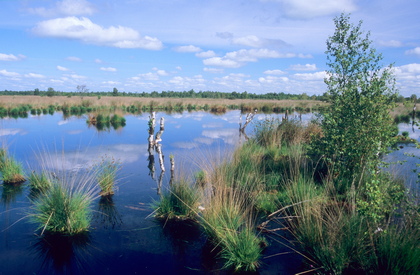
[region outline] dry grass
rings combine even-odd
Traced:
[[[280,106],[284,108],[291,108],[295,107],[310,108],[321,106],[326,106],[325,102],[310,100],[264,100],[242,99],[212,99],[190,98],[152,98],[130,97],[108,97],[104,96],[99,99],[97,97],[75,96],[70,97],[62,96],[45,97],[37,96],[0,96],[0,107],[8,108],[23,104],[30,104],[35,108],[39,108],[46,107],[50,105],[57,105],[61,106],[65,105],[69,106],[80,105],[88,105],[92,107],[99,106],[113,106],[117,107],[134,105],[137,106],[152,105],[166,106],[169,104],[173,106],[180,105],[186,106],[190,104],[198,106],[203,106],[207,104],[209,107],[214,106],[228,106],[232,105],[237,106],[249,106],[249,108],[256,108],[264,106],[264,105],[272,107]]]

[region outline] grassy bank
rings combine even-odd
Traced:
[[[325,102],[312,100],[262,100],[240,99],[211,99],[189,98],[150,98],[128,97],[84,97],[74,96],[70,97],[60,96],[49,97],[33,96],[0,96],[0,113],[17,114],[34,109],[36,113],[49,113],[55,110],[59,110],[71,112],[87,112],[104,109],[123,110],[126,112],[138,112],[154,110],[171,111],[196,110],[202,110],[218,112],[222,112],[231,109],[240,109],[245,112],[252,111],[256,108],[264,112],[283,112],[286,110],[293,110],[309,112],[320,109],[327,104]]]

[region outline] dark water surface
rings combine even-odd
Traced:
[[[0,275],[7,274],[226,274],[219,270],[223,264],[215,259],[215,251],[207,244],[205,236],[196,224],[163,224],[150,216],[153,211],[150,204],[159,198],[158,192],[167,189],[170,176],[169,156],[173,154],[176,164],[175,173],[190,176],[210,158],[223,158],[246,138],[238,132],[240,111],[232,111],[222,115],[199,112],[176,114],[156,113],[156,131],[158,131],[160,118],[165,117],[165,129],[161,141],[166,171],[163,175],[156,154],[154,163],[150,162],[148,150],[148,126],[149,114],[126,116],[126,126],[116,130],[112,128],[100,132],[94,126],[89,127],[86,122],[87,117],[71,117],[64,119],[62,114],[34,116],[16,119],[1,119],[0,124],[0,141],[7,145],[9,154],[24,164],[26,171],[37,170],[40,165],[38,156],[48,153],[52,161],[42,164],[43,168],[54,171],[60,169],[88,169],[104,155],[112,156],[122,163],[117,191],[111,200],[97,198],[92,205],[94,212],[92,227],[88,235],[72,240],[49,236],[43,238],[37,237],[36,225],[29,223],[27,216],[31,205],[28,197],[29,189],[26,183],[16,186],[0,185]],[[260,274],[293,274],[304,271],[300,257],[283,246],[274,243],[265,250]],[[412,157],[409,168],[401,169],[397,166],[392,168],[403,176],[419,162]],[[395,153],[388,158],[400,159],[405,151],[414,151],[407,146],[402,150]],[[252,137],[252,123],[245,132]],[[255,120],[265,119],[265,115],[256,115]],[[163,176],[162,187],[158,183],[158,178]],[[312,115],[304,115],[302,120],[308,120]],[[288,254],[273,256],[283,252]]]
[[[150,216],[153,211],[150,204],[159,198],[158,191],[167,188],[170,175],[169,155],[174,155],[177,174],[181,171],[188,176],[198,170],[197,166],[210,158],[222,158],[245,138],[238,133],[240,111],[232,111],[222,115],[214,115],[204,112],[174,114],[156,113],[156,131],[158,131],[160,118],[165,117],[165,129],[161,141],[166,171],[163,175],[162,187],[158,187],[158,179],[162,172],[156,155],[154,164],[149,161],[148,144],[148,124],[149,114],[126,116],[126,126],[116,130],[112,128],[99,132],[95,127],[87,125],[85,116],[64,118],[62,114],[32,116],[28,118],[2,119],[0,123],[0,141],[7,146],[9,154],[24,165],[26,171],[36,170],[41,166],[49,171],[83,169],[88,169],[104,155],[112,156],[123,164],[117,191],[111,200],[97,198],[92,205],[94,212],[93,222],[89,234],[73,240],[51,236],[41,238],[36,235],[40,233],[27,217],[31,204],[28,198],[29,190],[27,183],[18,186],[0,185],[0,274],[225,274],[219,270],[221,265],[214,257],[215,252],[206,242],[206,237],[196,224],[162,224]],[[260,274],[290,274],[302,271],[299,257],[294,254],[265,258]],[[284,250],[275,245],[267,249],[265,256],[271,256]],[[48,154],[50,160],[40,165],[39,156]],[[252,124],[247,127],[247,134],[252,135]],[[253,120],[264,119],[266,115],[257,115]]]

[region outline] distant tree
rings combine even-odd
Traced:
[[[34,95],[40,95],[40,92],[38,88],[37,87],[34,91]]]
[[[49,87],[46,94],[48,97],[51,97],[55,95],[55,90],[53,88]]]
[[[362,20],[356,26],[349,22],[349,15],[342,14],[334,19],[336,29],[334,35],[327,40],[327,64],[330,68],[327,72],[328,76],[325,80],[328,88],[327,95],[330,105],[323,114],[322,119],[323,138],[321,140],[320,153],[326,157],[327,162],[338,171],[350,177],[358,174],[363,170],[376,169],[379,164],[380,153],[386,152],[390,146],[393,129],[390,111],[396,98],[395,85],[395,78],[392,73],[392,65],[381,67],[382,55],[377,53],[375,49],[371,46],[372,42],[369,38],[370,33],[364,34],[361,29]]]
[[[78,93],[87,93],[89,90],[86,85],[78,85],[76,88]]]
[[[417,101],[417,95],[416,94],[412,94],[410,98],[413,103],[416,103]]]
[[[114,87],[113,90],[112,95],[114,96],[118,96],[119,94],[118,89]]]

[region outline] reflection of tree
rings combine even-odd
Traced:
[[[97,214],[95,215],[97,219],[100,223],[104,225],[105,228],[109,228],[109,227],[113,229],[118,226],[122,224],[122,221],[121,216],[116,209],[113,200],[112,196],[102,196],[99,201],[99,208]]]
[[[36,253],[38,257],[42,260],[41,274],[49,274],[53,273],[66,274],[88,274],[87,269],[90,264],[90,259],[92,255],[89,250],[90,244],[90,236],[87,234],[83,234],[72,237],[53,234],[46,234],[41,237],[33,244],[32,248]]]
[[[164,156],[162,150],[162,144],[160,144],[164,130],[164,120],[163,116],[160,120],[160,128],[154,137],[155,127],[155,112],[152,112],[149,117],[149,121],[148,123],[149,127],[148,132],[149,133],[148,140],[148,154],[149,152],[148,161],[149,174],[156,182],[155,173],[155,166],[154,151],[158,154],[159,163],[161,171],[158,179],[157,180],[157,193],[160,194],[160,192],[165,172],[164,160]],[[171,179],[173,176],[173,170],[172,166],[173,158],[171,158]]]
[[[239,140],[241,141],[242,136],[244,136],[245,140],[249,140],[249,138],[246,133],[245,130],[248,124],[252,121],[258,110],[256,108],[253,113],[248,113],[245,119],[245,122],[243,126],[242,123],[242,115],[240,116],[239,129]]]

